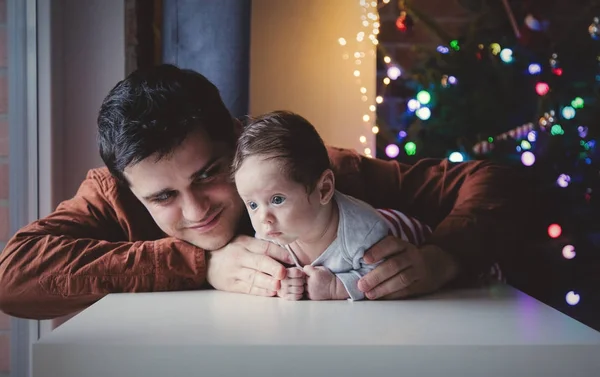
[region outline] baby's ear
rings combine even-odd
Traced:
[[[318,183],[316,187],[320,194],[319,198],[322,205],[328,204],[332,198],[335,192],[335,178],[333,173],[331,169],[326,169],[323,173],[319,179]]]

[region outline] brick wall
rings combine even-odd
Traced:
[[[8,121],[7,117],[8,105],[7,58],[6,0],[0,0],[0,250],[2,250],[9,236],[8,180],[8,155],[9,151],[8,130]],[[0,376],[7,376],[10,369],[10,317],[0,312]]]

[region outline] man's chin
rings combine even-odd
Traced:
[[[212,251],[220,249],[227,245],[233,238],[234,234],[228,234],[224,235],[216,236],[211,236],[207,235],[203,237],[195,237],[192,239],[186,241],[196,246],[204,250],[208,251]]]

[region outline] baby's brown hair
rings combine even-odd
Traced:
[[[259,155],[269,159],[280,159],[285,174],[293,181],[304,185],[309,193],[313,191],[317,182],[324,171],[331,168],[329,157],[323,141],[313,125],[301,116],[289,111],[275,111],[252,119],[244,129],[238,141],[235,155],[232,166],[232,177],[239,169],[247,157]]]

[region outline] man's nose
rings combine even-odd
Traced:
[[[209,197],[201,192],[192,192],[184,195],[184,200],[182,206],[182,212],[184,217],[187,221],[196,223],[201,222],[206,216],[210,210],[210,202]]]

